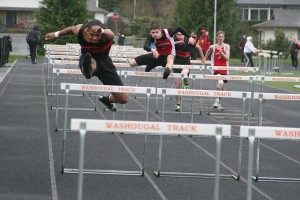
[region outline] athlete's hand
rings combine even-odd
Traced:
[[[188,42],[190,43],[188,44],[195,45],[195,39],[191,37],[190,37]]]
[[[53,32],[49,33],[48,32],[45,36],[45,40],[51,40],[55,39],[55,33]]]
[[[151,49],[152,53],[153,53],[153,57],[156,58],[160,57],[159,56],[159,54],[156,49]]]
[[[203,58],[200,59],[202,64],[205,64],[206,60],[204,56]]]

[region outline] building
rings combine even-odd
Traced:
[[[1,0],[0,3],[0,22],[2,22],[6,27],[10,27],[18,29],[31,29],[36,22],[35,12],[39,9],[41,0]],[[109,12],[105,10],[100,8],[99,8],[97,0],[87,0],[87,7],[90,12],[93,13],[94,17],[99,20],[104,21],[105,15]]]
[[[296,38],[300,42],[300,0],[241,0],[237,0],[236,3],[240,11],[240,18],[245,21],[258,21],[260,22],[252,26],[259,31],[259,39],[264,42],[270,39],[275,39],[274,37],[275,29],[281,28],[289,39]]]

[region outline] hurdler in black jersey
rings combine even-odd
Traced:
[[[176,54],[174,62],[175,65],[191,65],[190,61],[191,57],[190,53],[191,49],[196,49],[198,50],[201,57],[202,64],[205,60],[202,50],[200,46],[196,44],[192,44],[194,45],[188,43],[188,39],[181,32],[177,32],[175,36],[174,35],[175,50]],[[176,102],[175,111],[179,112],[181,109],[181,100],[180,96],[176,96]],[[186,68],[182,69],[173,69],[174,73],[180,73],[186,75],[190,74],[189,73],[189,69]],[[182,82],[181,78],[175,78],[175,86],[178,90],[182,88]],[[188,89],[189,87],[188,82],[188,78],[184,78],[183,81],[183,89]]]
[[[129,64],[132,67],[143,65],[147,65],[149,67],[145,70],[149,71],[157,66],[162,66],[166,68],[163,74],[163,79],[167,79],[171,72],[174,63],[175,49],[174,41],[173,36],[178,32],[183,33],[188,39],[189,44],[190,43],[194,45],[195,41],[185,29],[179,26],[173,28],[165,29],[161,29],[159,25],[153,23],[150,27],[150,33],[144,45],[144,49],[153,53],[151,53],[142,55],[135,58],[130,61]],[[155,48],[151,48],[151,43],[155,43]]]
[[[110,57],[109,56],[109,52],[112,45],[113,44],[114,34],[110,29],[105,28],[101,21],[94,19],[85,24],[79,24],[75,26],[68,27],[59,31],[55,32],[47,33],[45,36],[45,40],[51,40],[64,35],[77,35],[79,43],[81,47],[81,55],[79,61],[79,66],[82,72],[87,79],[89,79],[93,76],[97,76],[100,81],[105,85],[116,85],[123,86],[123,84]],[[127,103],[128,97],[127,93],[113,93],[110,95],[105,97],[100,95],[99,100],[108,107],[111,111],[116,111],[115,105],[112,103],[119,103],[123,104]]]

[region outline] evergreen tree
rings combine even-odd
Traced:
[[[85,23],[90,19],[91,19],[91,15],[88,13],[86,0],[41,0],[41,6],[37,14],[37,21],[39,25],[42,36],[49,32],[54,32],[70,26]],[[59,44],[73,43],[77,43],[77,38],[74,36],[65,36],[49,42]]]
[[[98,0],[98,4],[100,8],[101,6],[101,8],[106,10],[112,12],[114,11],[119,12],[120,0]]]

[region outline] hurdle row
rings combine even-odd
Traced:
[[[107,86],[91,85],[69,84],[65,83],[61,85],[61,89],[65,89],[67,94],[71,90],[78,90],[110,92],[124,92],[124,90],[134,93],[140,92],[141,93],[147,94],[148,97],[146,113],[146,120],[148,120],[149,106],[149,96],[154,93],[154,88],[129,87],[119,86]],[[254,95],[254,97],[259,99],[260,104],[260,108],[259,119],[262,120],[262,111],[263,105],[262,103],[264,99],[273,100],[281,100],[300,101],[300,94],[289,94],[267,93],[259,93]],[[165,176],[173,175],[171,176],[196,176],[200,177],[204,176],[207,177],[207,174],[193,174],[182,172],[164,172],[160,171],[161,169],[161,158],[162,152],[161,154],[162,144],[162,136],[160,140],[159,155],[159,160],[158,164],[160,169],[156,173],[157,177],[162,175]],[[231,178],[239,180],[240,176],[241,169],[242,145],[242,137],[240,141],[238,165],[238,169],[237,174],[231,175],[222,175],[222,177],[227,178]],[[220,91],[211,91],[209,94],[208,91],[198,91],[200,90],[195,91],[191,90],[189,96],[193,95],[194,96],[207,96],[220,97]],[[182,89],[161,89],[157,91],[162,95],[166,94],[175,95],[174,90],[178,95],[182,95]],[[67,120],[68,96],[66,93],[66,105],[64,123],[64,144],[66,139],[67,129]],[[244,103],[246,98],[249,98],[250,94],[244,92],[242,97]],[[241,95],[237,92],[234,92],[234,97],[239,98],[237,97]],[[245,125],[243,120],[241,125]],[[258,177],[256,180],[257,181],[261,180]],[[284,180],[290,180],[289,178]],[[259,124],[261,125],[261,120]],[[257,157],[259,158],[259,153]],[[163,122],[163,115],[162,120]],[[65,153],[65,147],[64,150]]]
[[[196,80],[216,80],[220,79],[235,80],[240,80],[251,81],[255,78],[246,76],[222,76],[214,75],[194,74],[190,74],[189,78],[190,77],[193,81],[192,82],[192,87],[190,88],[194,88],[194,84]],[[159,78],[163,75],[162,74],[161,72],[148,72],[130,71],[126,71],[120,70],[119,73],[120,75],[124,76],[124,84],[127,85],[127,77],[131,76],[134,77],[142,77]],[[56,82],[57,88],[58,86],[58,80],[59,74],[73,74],[71,75],[77,74],[81,74],[81,70],[71,69],[64,69],[54,68],[52,74],[56,74]],[[171,73],[170,78],[181,78],[181,80],[188,77],[186,75],[182,74],[175,73]],[[183,68],[187,67],[195,69],[195,67],[200,70],[203,69],[198,67],[200,66],[196,66],[183,65],[181,66],[175,66],[175,68],[179,68],[179,67]],[[54,80],[53,82],[54,76],[52,76],[51,87],[51,91],[54,91],[53,90]],[[158,99],[156,98],[157,99],[156,106],[156,112],[158,112]],[[58,94],[58,88],[56,90],[56,97]],[[158,88],[158,84],[156,81],[156,88]],[[53,102],[51,96],[51,103]],[[244,70],[246,69],[241,68]],[[252,93],[254,92],[253,90]]]
[[[252,86],[254,83],[254,81],[258,81],[260,80],[261,82],[268,81],[276,81],[295,82],[299,82],[300,78],[290,77],[274,77],[252,76],[225,76],[211,75],[195,74],[191,74],[190,77],[192,77],[193,81],[192,88],[193,88],[194,81],[197,79],[202,80],[216,80],[220,79],[235,80],[242,80],[252,82]],[[78,74],[76,75],[81,74],[81,70],[71,69],[64,69],[54,68],[53,70],[53,74],[56,74],[56,108],[58,108],[58,91],[59,91],[58,87],[59,85],[58,80],[59,74],[73,74],[71,75]],[[125,79],[124,84],[126,85],[127,76],[138,76],[156,78],[161,77],[161,73],[157,72],[139,72],[125,71],[121,71],[120,75],[124,75]],[[183,79],[188,77],[187,76],[182,74],[172,73],[169,78],[179,78]],[[254,87],[252,87],[251,94],[251,100],[252,104],[248,104],[253,107],[248,109],[252,111],[253,111],[254,103],[253,97],[254,91]],[[156,103],[156,112],[158,112],[158,96],[157,91],[155,95]],[[191,112],[191,123],[193,123],[193,116],[194,112]],[[53,91],[53,76],[52,79],[52,87],[51,91]],[[191,92],[187,91],[182,92],[185,93],[189,94]],[[51,107],[53,102],[52,98],[53,94],[51,97]],[[228,95],[231,95],[230,91],[228,91]],[[158,87],[156,84],[156,91]],[[94,109],[95,111],[96,109],[96,104]],[[133,111],[138,111],[136,110],[130,110]],[[126,110],[124,105],[124,109]],[[263,92],[262,89],[261,92]],[[209,109],[208,112],[209,114]]]
[[[85,145],[85,137],[88,132],[93,132],[99,134],[110,132],[120,132],[145,135],[145,139],[149,135],[167,136],[176,134],[199,136],[206,136],[215,137],[216,141],[216,148],[215,170],[214,174],[209,174],[209,178],[214,178],[214,190],[213,195],[215,200],[219,199],[219,193],[220,168],[221,146],[221,142],[222,138],[231,136],[231,125],[209,124],[193,124],[179,123],[157,122],[152,122],[152,124],[142,121],[127,121],[105,120],[77,119],[71,119],[71,130],[79,132],[80,138],[79,160],[78,169],[73,169],[65,168],[63,173],[78,173],[78,182],[77,195],[78,199],[82,199],[83,191],[83,173],[94,174],[121,175],[136,175],[143,176],[144,174],[145,151],[143,151],[143,165],[141,170],[137,171],[127,171],[84,169]],[[265,139],[288,140],[300,140],[300,128],[277,127],[241,126],[240,129],[240,138],[248,138],[249,144],[248,160],[247,183],[247,200],[252,200],[252,191],[253,179],[252,175],[254,151],[254,143],[255,139]],[[181,130],[178,134],[176,130]],[[294,133],[293,135],[284,133]],[[191,173],[190,175],[195,175]]]
[[[271,74],[277,71],[280,73],[283,71],[283,52],[272,51],[268,50],[263,50],[259,53],[258,54],[258,66],[261,70],[264,75],[269,74]],[[261,64],[261,58],[263,58],[263,67]],[[271,72],[272,71],[274,72]]]

